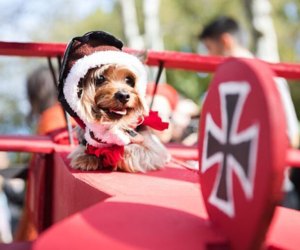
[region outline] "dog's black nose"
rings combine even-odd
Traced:
[[[128,102],[130,98],[130,94],[128,92],[124,91],[119,91],[115,93],[115,98],[120,101],[120,102],[124,104]]]

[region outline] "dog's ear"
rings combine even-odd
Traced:
[[[144,50],[140,51],[133,51],[131,54],[136,57],[137,57],[144,65],[146,61],[148,56],[148,52],[147,50]]]

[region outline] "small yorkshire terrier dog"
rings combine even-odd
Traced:
[[[104,159],[93,154],[86,154],[86,143],[98,148],[106,148],[113,151],[113,145],[109,142],[114,141],[114,145],[124,145],[124,152],[120,159],[115,166],[109,166],[115,170],[120,169],[129,172],[144,172],[157,169],[162,167],[166,164],[170,157],[168,152],[158,138],[151,133],[150,129],[142,125],[145,108],[142,103],[138,92],[136,89],[136,80],[137,76],[126,66],[115,64],[108,64],[98,67],[89,69],[84,78],[81,78],[79,94],[80,96],[80,108],[85,115],[88,125],[86,131],[80,131],[80,140],[85,142],[77,147],[70,155],[71,161],[71,166],[76,169],[87,170],[92,170],[101,169],[105,167]]]
[[[119,169],[130,172],[144,172],[161,168],[169,161],[170,155],[161,142],[151,132],[150,127],[160,130],[166,129],[168,124],[162,122],[157,113],[149,111],[146,101],[146,90],[147,80],[145,67],[137,57],[122,51],[123,43],[112,35],[102,31],[94,31],[72,39],[65,52],[60,73],[58,89],[60,102],[66,111],[75,119],[81,128],[79,132],[80,145],[70,154],[71,166],[76,169],[85,170],[92,170],[108,168],[115,170]]]

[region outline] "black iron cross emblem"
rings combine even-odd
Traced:
[[[233,182],[232,177],[234,172],[238,179],[247,199],[251,199],[253,194],[253,187],[256,165],[256,159],[259,128],[258,124],[253,124],[249,127],[241,131],[238,131],[241,117],[246,99],[250,91],[250,85],[246,82],[227,82],[219,85],[221,124],[220,128],[213,120],[211,113],[207,113],[205,119],[205,127],[204,142],[201,163],[201,169],[202,173],[206,172],[208,169],[217,164],[219,166],[213,188],[209,197],[209,202],[230,217],[234,217],[235,213],[233,191]]]

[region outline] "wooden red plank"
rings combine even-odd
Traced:
[[[178,164],[169,163],[166,167],[160,171],[155,171],[144,174],[133,174],[120,172],[100,171],[80,171],[69,168],[69,159],[67,159],[68,152],[65,153],[55,153],[54,160],[54,174],[53,179],[54,183],[53,190],[54,194],[53,205],[53,222],[57,222],[71,214],[91,205],[108,198],[122,195],[129,196],[141,195],[152,196],[158,195],[163,196],[167,194],[174,199],[183,190],[189,190],[193,192],[194,187],[198,185],[198,175],[197,171],[191,171]],[[170,189],[174,191],[174,194],[169,193]]]
[[[300,221],[300,212],[292,209],[277,207],[275,211],[273,219],[267,234],[265,244],[265,245],[269,247],[265,249],[299,249],[300,245],[299,229]]]
[[[189,170],[177,164],[168,164],[164,169],[143,174],[134,174],[121,172],[99,171],[89,171],[85,172],[69,169],[69,161],[66,157],[66,153],[54,153],[52,197],[52,203],[48,207],[52,212],[52,223],[56,224],[40,236],[34,244],[33,249],[80,249],[89,241],[89,249],[132,249],[136,248],[159,249],[205,249],[208,244],[221,245],[226,244],[226,240],[207,222],[207,216],[203,202],[200,196],[198,181],[198,172]],[[41,209],[33,209],[34,213],[41,213]]]
[[[188,249],[207,250],[209,245],[212,244],[219,247],[210,249],[230,249],[220,247],[226,245],[226,239],[219,234],[210,224],[206,219],[200,216],[197,210],[201,208],[198,202],[194,198],[195,193],[186,193],[183,191],[176,196],[181,200],[169,199],[164,192],[161,195],[151,196],[142,195],[133,197],[115,197],[99,203],[68,218],[48,230],[37,239],[34,245],[34,250],[61,249],[86,249],[88,243],[88,249],[92,250],[101,249],[179,249]],[[193,210],[192,214],[189,210]]]
[[[33,249],[80,249],[85,247],[88,241],[90,249],[144,249],[229,249],[225,238],[221,236],[208,220],[207,214],[200,193],[197,172],[172,164],[167,165],[165,169],[145,174],[132,174],[121,172],[97,171],[84,172],[72,170],[68,167],[67,152],[65,153],[55,153],[54,162],[52,203],[48,209],[52,209],[53,223],[58,222],[41,234],[33,244]],[[277,207],[265,244],[266,249],[293,249],[300,244],[300,239],[297,235],[300,217],[299,212]],[[34,214],[42,212],[35,209]]]
[[[66,219],[42,234],[34,244],[34,249],[38,250],[57,249],[86,249],[86,242],[89,242],[89,249],[169,249],[230,249],[225,239],[217,233],[208,221],[204,219],[198,214],[187,212],[183,206],[177,205],[170,206],[165,202],[159,199],[155,200],[151,197],[150,202],[146,197],[142,198],[137,202],[138,198],[120,198],[110,198],[103,203],[99,203]],[[298,249],[300,242],[298,226],[300,222],[300,214],[298,211],[277,207],[273,221],[267,235],[263,249]],[[186,203],[190,206],[191,198],[185,198]],[[193,204],[195,210],[199,208],[197,203]],[[130,223],[127,222],[130,217]]]

